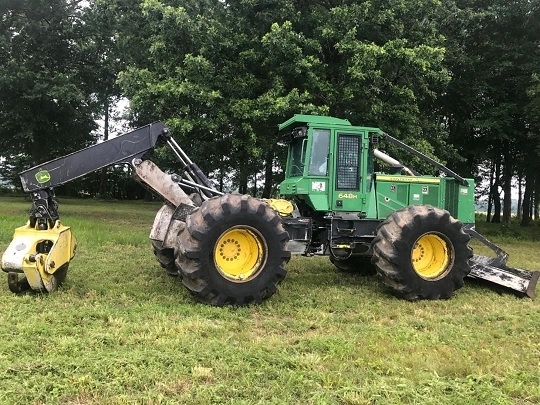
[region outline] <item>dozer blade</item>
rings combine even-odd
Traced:
[[[512,290],[523,296],[527,296],[531,298],[535,298],[536,285],[540,277],[540,272],[514,268],[506,266],[509,255],[501,248],[476,231],[474,225],[464,227],[465,232],[489,248],[495,253],[496,257],[490,257],[478,255],[474,255],[470,260],[471,268],[470,277],[485,280]]]
[[[490,282],[513,290],[531,298],[535,297],[536,286],[540,276],[540,272],[519,269],[506,266],[506,258],[497,257],[493,258],[479,255],[474,255],[470,261],[471,267],[471,271],[469,277],[485,280]]]

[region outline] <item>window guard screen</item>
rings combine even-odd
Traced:
[[[336,181],[338,190],[358,190],[360,177],[359,176],[360,139],[359,135],[352,135],[338,134],[338,151],[337,166]]]

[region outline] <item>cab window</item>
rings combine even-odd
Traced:
[[[294,177],[299,177],[303,176],[304,166],[304,158],[306,153],[307,145],[307,137],[299,137],[292,140],[290,148],[289,176]]]
[[[313,134],[312,145],[310,153],[309,175],[320,176],[326,176],[328,172],[328,162],[330,139],[330,131],[328,130],[314,129]]]

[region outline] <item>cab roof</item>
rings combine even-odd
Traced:
[[[314,125],[335,126],[352,126],[348,120],[327,116],[311,115],[295,114],[293,117],[278,126],[280,131],[285,129],[297,127],[300,124],[304,124],[310,126]]]
[[[279,131],[293,129],[299,126],[312,126],[337,127],[353,127],[349,120],[337,118],[328,116],[296,114],[292,117],[278,126]],[[365,127],[357,127],[379,132],[381,130],[377,128]]]

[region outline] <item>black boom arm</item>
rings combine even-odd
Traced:
[[[192,162],[172,137],[166,127],[160,122],[155,122],[127,133],[67,155],[36,166],[19,174],[24,191],[31,194],[33,205],[30,216],[31,225],[34,226],[37,221],[43,229],[47,225],[52,226],[58,218],[57,205],[54,199],[53,188],[108,166],[118,164],[127,164],[133,167],[133,162],[140,159],[146,153],[154,148],[160,139],[165,141],[171,148],[183,166],[181,175],[175,177],[175,181],[179,186],[200,192],[203,198],[208,198],[222,193],[218,192],[196,164]]]
[[[130,132],[70,154],[39,165],[20,173],[20,178],[25,192],[32,192],[58,186],[110,165],[123,163],[130,164],[132,159],[140,157],[155,147],[158,138],[164,134],[165,126],[160,122],[156,122]]]

